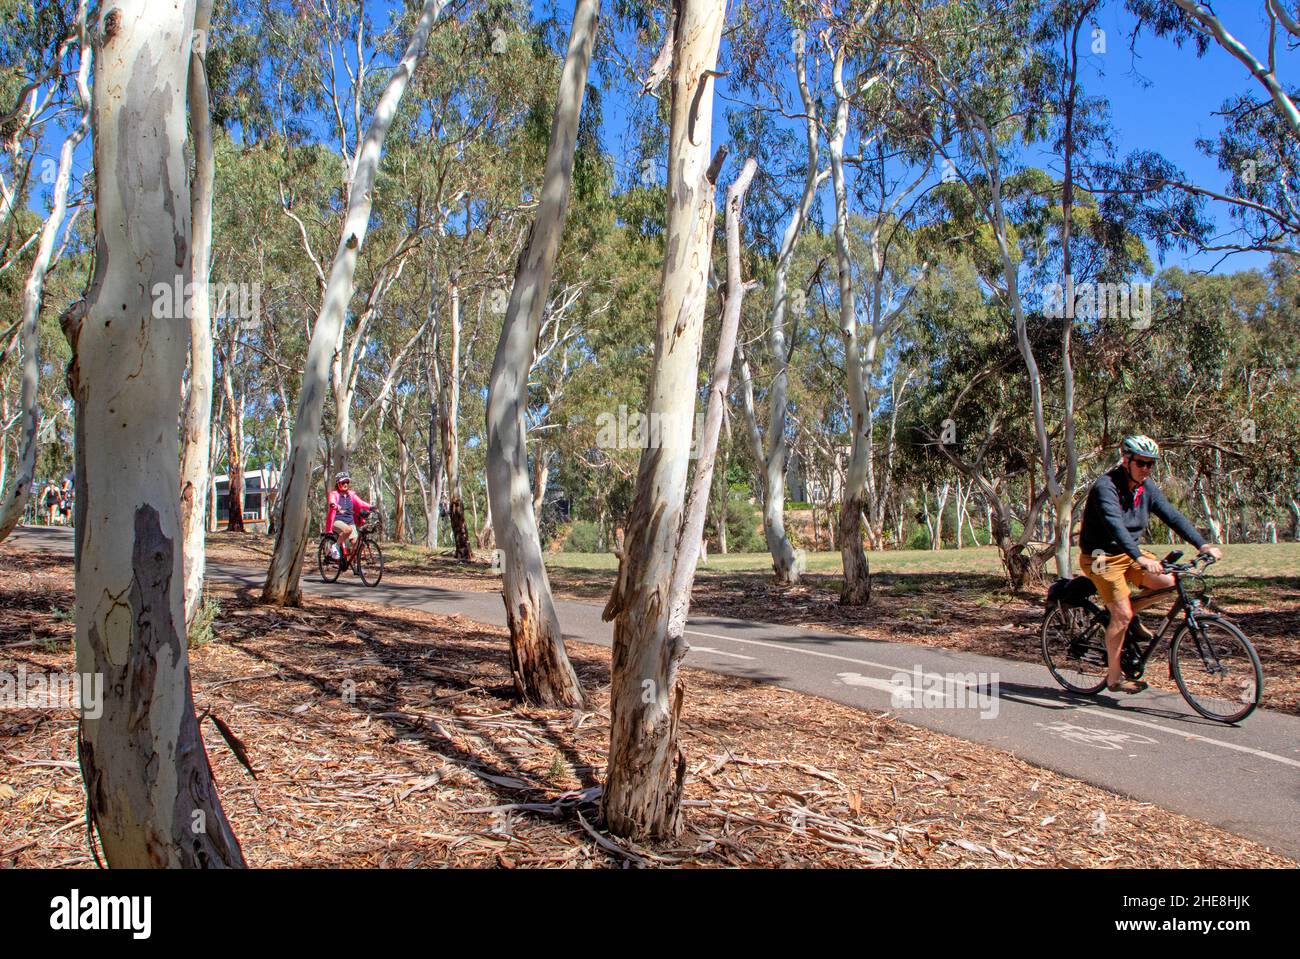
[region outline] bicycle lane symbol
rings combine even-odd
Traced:
[[[1048,724],[1035,723],[1039,728],[1068,741],[1101,749],[1112,750],[1119,750],[1127,747],[1158,744],[1158,740],[1145,735],[1117,730],[1084,727],[1061,721]]]

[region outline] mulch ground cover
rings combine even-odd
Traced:
[[[1027,662],[1042,663],[1039,629],[1043,618],[1042,590],[1017,595],[1008,591],[1001,577],[977,573],[873,573],[872,603],[865,608],[839,605],[839,577],[818,573],[805,574],[796,587],[776,587],[767,574],[712,571],[702,567],[694,585],[692,614],[722,616],[860,636],[867,639],[938,647]],[[1263,707],[1300,716],[1300,577],[1276,576],[1263,589],[1238,577],[1224,576],[1211,580],[1212,607],[1241,628],[1257,648],[1264,672]],[[384,576],[390,581],[468,591],[497,591],[501,582],[484,556],[468,564],[440,557],[390,562]],[[557,597],[603,602],[608,596],[614,573],[555,568],[548,572]],[[233,537],[219,537],[212,556],[228,561],[264,565],[270,557],[270,541],[258,536]],[[1177,688],[1164,665],[1168,657],[1168,638],[1151,660],[1145,679],[1153,686],[1177,695]],[[1144,621],[1155,631],[1164,616],[1159,607],[1144,613]]]
[[[1004,752],[780,688],[687,668],[682,743],[688,763],[682,835],[670,842],[638,846],[608,835],[600,825],[599,794],[608,742],[609,650],[573,643],[569,650],[591,702],[580,712],[523,707],[513,698],[505,633],[459,618],[311,596],[302,610],[259,607],[249,590],[213,588],[221,608],[211,641],[190,650],[196,705],[224,720],[246,747],[254,776],[241,765],[211,722],[202,727],[223,802],[251,866],[630,867],[1295,866],[1257,844],[1214,827],[1030,765]],[[0,866],[91,866],[72,710],[0,710]],[[40,553],[17,556],[11,551],[0,557],[0,672],[73,670],[70,560]]]

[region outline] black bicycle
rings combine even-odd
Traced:
[[[384,565],[382,549],[377,539],[382,523],[382,514],[377,510],[371,510],[362,515],[362,525],[358,528],[359,538],[352,557],[346,557],[344,548],[339,545],[337,535],[331,531],[321,535],[318,551],[318,564],[322,581],[329,583],[336,582],[343,571],[350,566],[367,587],[376,587],[382,578]]]
[[[1263,676],[1259,656],[1250,641],[1234,624],[1206,610],[1204,571],[1215,559],[1203,553],[1188,563],[1178,564],[1183,552],[1174,550],[1161,562],[1165,572],[1174,575],[1174,586],[1140,595],[1178,594],[1159,631],[1143,647],[1129,632],[1121,650],[1121,670],[1128,679],[1141,679],[1147,663],[1170,629],[1174,629],[1169,651],[1169,673],[1185,699],[1201,716],[1224,723],[1237,723],[1255,711],[1262,698]],[[1063,688],[1079,694],[1093,695],[1105,688],[1108,663],[1105,636],[1110,613],[1091,600],[1097,589],[1086,575],[1059,581],[1051,588],[1041,632],[1042,654],[1050,673]]]

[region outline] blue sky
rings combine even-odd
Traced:
[[[1226,175],[1194,147],[1198,137],[1214,137],[1222,121],[1213,114],[1230,94],[1260,89],[1242,65],[1215,45],[1200,59],[1188,47],[1180,50],[1167,40],[1144,34],[1132,52],[1127,38],[1133,22],[1113,0],[1100,12],[1099,25],[1105,31],[1106,51],[1086,56],[1081,79],[1087,93],[1109,99],[1113,124],[1111,145],[1117,158],[1139,148],[1160,150],[1194,181],[1216,188],[1225,186]],[[613,156],[622,181],[628,173],[636,132],[630,123],[633,104],[625,90],[609,90],[604,93],[603,147]],[[1239,0],[1222,6],[1228,27],[1259,56],[1263,57],[1267,35],[1259,4]],[[1171,250],[1163,264],[1209,270],[1219,255],[1194,255]],[[1237,254],[1217,267],[1217,273],[1265,266],[1269,258],[1263,254]],[[557,8],[566,33],[572,4],[561,0],[532,0],[533,15],[544,18]],[[1284,84],[1300,82],[1300,56],[1282,49],[1277,69]],[[714,143],[721,143],[727,134],[722,101],[715,108]],[[42,152],[44,157],[56,157],[64,130],[51,130]],[[1026,153],[1024,161],[1052,167],[1051,158],[1040,151]],[[88,142],[78,152],[78,172],[86,170],[91,155]],[[382,21],[384,8],[397,7],[397,0],[380,0],[374,9],[377,21]],[[719,80],[719,93],[730,93],[727,78]],[[1085,49],[1092,43],[1086,34],[1080,41]],[[1219,215],[1220,227],[1227,229],[1227,217]],[[730,164],[738,168],[739,158],[733,157]]]
[[[1260,93],[1262,89],[1239,62],[1214,45],[1199,59],[1188,46],[1180,50],[1170,41],[1144,32],[1132,51],[1128,40],[1134,21],[1112,0],[1098,16],[1098,27],[1105,32],[1105,53],[1091,54],[1092,36],[1086,33],[1080,39],[1081,50],[1087,52],[1080,78],[1085,94],[1108,99],[1112,122],[1111,146],[1116,159],[1140,148],[1160,151],[1193,181],[1215,188],[1224,188],[1228,179],[1212,160],[1195,148],[1197,138],[1213,138],[1222,125],[1214,113],[1230,95],[1242,92]],[[1229,29],[1258,56],[1264,56],[1267,33],[1258,4],[1239,0],[1221,6]],[[627,154],[623,143],[636,140],[627,123],[629,104],[611,92],[606,95],[604,110],[605,147],[617,157]],[[1161,265],[1211,270],[1222,254],[1186,254],[1171,250]],[[1224,260],[1214,272],[1229,272],[1266,266],[1268,254],[1242,253]],[[1278,72],[1284,83],[1300,82],[1300,55],[1285,52],[1284,46],[1279,48]],[[1053,159],[1041,150],[1027,151],[1024,160],[1059,171]],[[727,135],[720,101],[715,109],[714,142],[719,144]],[[1207,212],[1217,216],[1221,229],[1228,229],[1228,218],[1212,205]],[[553,8],[549,0],[533,3],[535,13]],[[719,93],[730,93],[725,77],[719,81]]]

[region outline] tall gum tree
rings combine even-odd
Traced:
[[[52,209],[39,232],[39,239],[31,270],[24,286],[20,324],[23,360],[20,404],[22,445],[13,481],[7,484],[0,502],[0,542],[9,535],[21,519],[33,485],[39,442],[40,419],[38,397],[40,363],[39,350],[39,318],[44,298],[45,280],[55,256],[55,242],[67,216],[69,191],[75,150],[91,129],[91,98],[88,83],[92,54],[86,34],[87,1],[80,0],[75,20],[80,41],[80,62],[77,77],[77,88],[81,109],[79,120],[62,145],[52,195]],[[6,478],[0,470],[0,484]]]
[[[516,691],[523,699],[545,705],[579,706],[583,700],[580,684],[568,659],[543,560],[527,461],[525,415],[528,402],[528,377],[538,340],[564,228],[573,170],[578,127],[599,14],[599,0],[578,0],[555,109],[537,217],[517,270],[490,379],[486,413],[488,494],[497,543],[502,555],[503,596],[510,633],[512,674]],[[545,456],[535,451],[539,492],[544,491]]]
[[[775,370],[768,396],[768,418],[766,444],[759,424],[753,395],[752,376],[742,348],[737,352],[741,367],[742,402],[751,452],[764,471],[763,516],[765,542],[772,557],[775,582],[779,584],[795,584],[799,576],[795,552],[785,528],[785,481],[789,452],[787,437],[790,350],[786,334],[786,317],[793,313],[789,289],[788,276],[797,241],[812,210],[818,188],[829,175],[829,169],[818,172],[819,136],[816,101],[810,91],[807,74],[807,43],[805,31],[798,29],[793,32],[796,77],[805,115],[806,167],[804,184],[799,201],[782,237],[772,281],[772,303],[769,324],[769,349]]]
[[[669,637],[669,619],[674,566],[679,561],[695,399],[698,392],[699,360],[710,250],[715,218],[713,180],[709,163],[715,71],[725,13],[725,0],[674,0],[667,224],[652,373],[647,398],[649,422],[660,424],[659,441],[642,452],[618,578],[603,617],[615,621],[611,695],[611,742],[602,804],[606,825],[615,834],[632,838],[665,837],[678,833],[686,762],[677,742],[683,691],[678,672],[688,649],[683,639]],[[698,542],[686,546],[698,552]]]
[[[190,380],[184,408],[181,460],[181,515],[185,576],[184,585],[185,619],[188,628],[199,610],[205,567],[206,514],[212,480],[210,459],[213,379],[213,343],[209,295],[209,281],[211,265],[213,192],[215,171],[206,63],[207,43],[213,0],[198,0],[190,59],[188,96],[191,134],[196,171],[191,186],[191,265],[192,301],[190,305]]]
[[[705,415],[701,435],[696,438],[697,461],[672,581],[668,639],[675,644],[682,641],[689,609],[692,587],[701,551],[695,547],[702,542],[726,400],[730,387],[732,359],[736,352],[739,325],[745,294],[757,284],[743,281],[741,271],[741,219],[745,196],[757,170],[756,160],[749,158],[728,191],[725,208],[726,240],[726,287],[714,364],[709,383]],[[725,554],[725,519],[723,515],[718,522],[719,537]]]
[[[184,616],[179,484],[180,387],[190,335],[183,313],[155,320],[149,296],[157,283],[170,287],[190,266],[190,224],[186,140],[186,80],[196,0],[160,5],[139,0],[105,3],[95,42],[94,153],[97,250],[93,279],[85,300],[65,314],[64,325],[74,354],[67,375],[76,410],[75,601],[77,671],[93,678],[83,700],[78,747],[86,787],[88,820],[95,826],[109,865],[116,867],[242,867],[242,852],[221,807],[193,707]],[[94,690],[102,680],[102,694],[95,703]]]
[[[311,337],[299,395],[291,453],[280,483],[281,512],[273,554],[262,594],[262,601],[278,605],[299,605],[301,596],[299,580],[307,541],[311,466],[319,441],[324,405],[335,351],[339,343],[353,291],[357,261],[368,230],[376,176],[386,136],[435,23],[446,6],[446,0],[426,0],[402,60],[396,65],[378,102],[357,156],[348,195],[348,208],[340,240],[328,277],[318,315]]]

